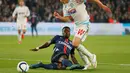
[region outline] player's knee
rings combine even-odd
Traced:
[[[74,41],[73,40],[72,45],[76,48],[79,46],[80,42],[76,41]]]
[[[75,42],[73,42],[72,45],[76,48],[77,48],[79,44]]]
[[[26,30],[24,28],[23,31],[24,35],[26,32]]]
[[[21,32],[22,31],[18,30],[18,34],[21,34]]]
[[[72,62],[71,61],[67,59],[63,59],[61,63],[63,64],[61,65],[68,67],[72,65]]]
[[[72,42],[72,44],[76,49],[78,47],[81,41],[80,38],[76,37],[75,36]]]

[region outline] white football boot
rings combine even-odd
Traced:
[[[84,65],[84,68],[81,70],[85,70],[90,69],[91,65],[91,63]]]
[[[90,60],[94,68],[97,68],[97,64],[96,55],[94,53],[93,56]]]

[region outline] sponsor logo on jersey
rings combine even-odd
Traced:
[[[72,47],[69,45],[70,44],[62,41],[58,41],[58,43],[63,45],[67,46],[67,49],[68,47],[71,51]]]
[[[73,9],[69,9],[68,12],[70,14],[72,14],[76,13],[76,9],[74,7]]]

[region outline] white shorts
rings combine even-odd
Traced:
[[[21,21],[17,21],[17,26],[18,30],[26,30],[26,23],[28,22],[24,21],[23,22]]]
[[[89,28],[89,24],[87,25],[83,25],[85,24],[77,26],[75,28],[75,35],[73,36],[80,38],[83,43],[87,37]]]

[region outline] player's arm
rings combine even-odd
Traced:
[[[78,64],[78,62],[76,58],[74,53],[74,49],[72,49],[71,52],[70,57],[71,55],[71,59],[74,64]]]
[[[12,15],[13,20],[14,19],[16,18],[17,10],[17,9],[16,7]]]
[[[30,11],[28,7],[27,7],[26,11],[27,9],[26,14],[25,16],[27,17],[30,16]]]
[[[71,59],[74,64],[78,64],[78,63],[77,59],[76,59],[74,54],[71,54]]]
[[[71,20],[70,16],[61,16],[58,12],[54,12],[54,17],[61,20],[61,21],[66,22],[72,21]]]
[[[94,2],[95,3],[100,7],[107,12],[111,13],[111,12],[110,8],[105,5],[99,0],[88,0],[88,2]]]
[[[49,41],[40,46],[30,50],[33,51],[37,51],[41,49],[47,48],[48,47],[52,44],[55,44],[56,40],[60,37],[58,35],[54,37]]]
[[[33,51],[38,51],[38,50],[46,48],[50,46],[51,44],[51,42],[49,41],[45,43],[40,46],[30,50]]]
[[[25,10],[26,10],[25,16],[23,17],[29,17],[30,15],[30,11],[28,7],[27,6]]]

